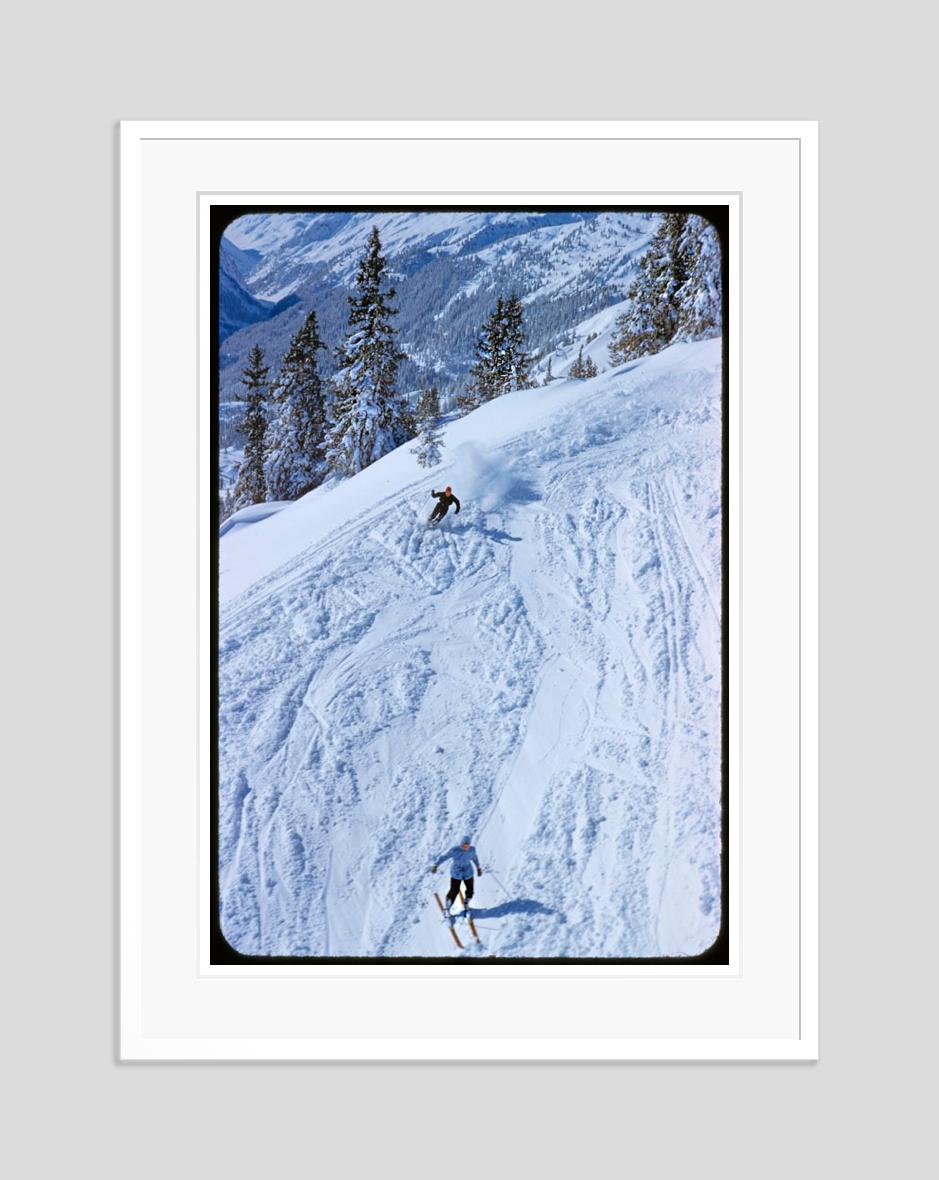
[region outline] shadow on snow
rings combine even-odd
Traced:
[[[501,529],[480,527],[478,525],[476,530],[489,539],[498,543],[504,543],[508,541],[515,542],[521,541],[523,537],[513,536]]]
[[[479,908],[471,903],[470,907],[475,921],[500,918],[515,914],[536,915],[549,915],[556,914],[556,910],[532,899],[514,899],[489,908]]]

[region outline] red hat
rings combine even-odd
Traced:
[[[447,487],[446,485],[445,491],[448,495],[452,492],[452,488],[448,485]]]

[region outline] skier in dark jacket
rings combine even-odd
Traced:
[[[466,903],[467,909],[474,892],[473,865],[478,876],[482,876],[483,870],[479,863],[478,856],[469,836],[464,836],[459,845],[455,845],[445,853],[437,857],[431,867],[431,872],[436,873],[439,865],[449,860],[452,860],[450,886],[446,899],[446,911],[448,912],[459,893],[461,884],[465,886]]]
[[[431,495],[437,498],[438,502],[430,516],[428,522],[431,525],[436,523],[445,516],[451,505],[455,505],[455,512],[457,515],[460,511],[460,501],[452,493],[452,488],[448,486],[441,492],[432,489]]]

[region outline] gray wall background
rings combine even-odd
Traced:
[[[248,1176],[298,1170],[319,1175],[587,1175],[595,1169],[658,1176],[917,1175],[926,1171],[926,1099],[934,1068],[926,959],[935,952],[935,772],[927,743],[935,704],[934,541],[922,512],[936,498],[930,481],[936,375],[930,354],[936,257],[928,171],[936,146],[924,112],[934,65],[919,6],[717,3],[572,8],[546,4],[252,5],[165,1],[157,6],[90,0],[11,9],[6,18],[2,297],[5,305],[3,461],[4,669],[3,898],[6,1000],[3,1056],[14,1176]],[[822,765],[821,1057],[817,1065],[452,1066],[117,1065],[115,1015],[117,120],[121,118],[375,118],[819,118],[822,201]]]

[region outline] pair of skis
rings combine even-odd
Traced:
[[[439,894],[435,892],[434,896],[439,908],[447,921],[450,932],[458,948],[464,949],[463,945],[455,928],[455,916],[448,914]],[[463,912],[476,943],[481,943],[473,918],[468,908],[466,899],[461,889],[459,895],[464,908]]]

